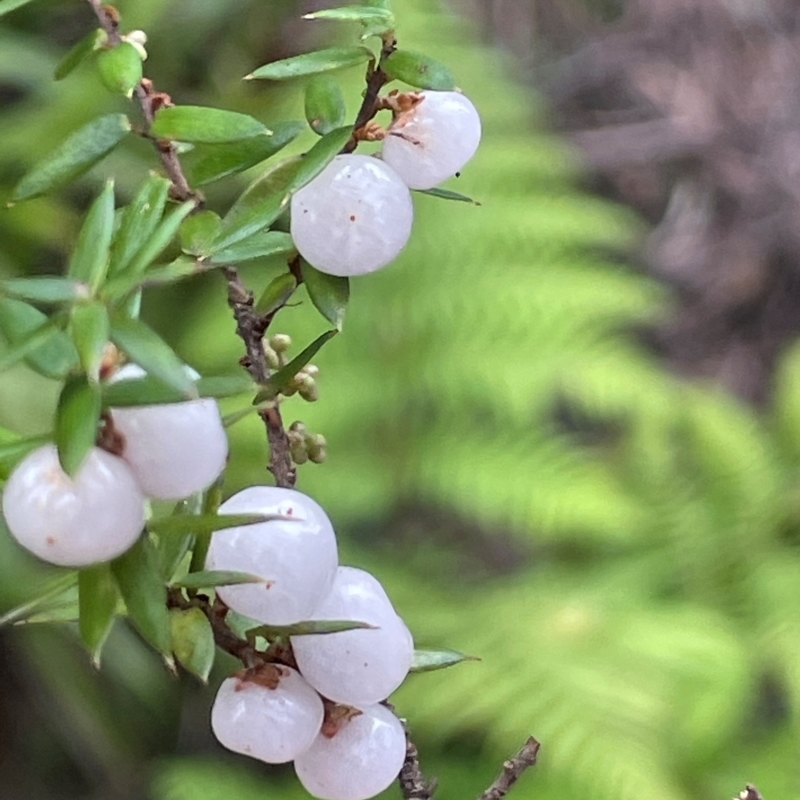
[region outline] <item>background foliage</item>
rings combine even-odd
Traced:
[[[672,298],[630,265],[645,228],[629,211],[592,196],[582,186],[577,156],[550,134],[539,102],[513,82],[514,64],[478,42],[469,22],[424,0],[394,0],[401,42],[451,64],[459,84],[481,110],[486,129],[482,149],[454,187],[480,201],[480,207],[419,196],[413,241],[395,267],[355,282],[345,332],[320,353],[322,400],[295,412],[331,443],[327,465],[302,467],[298,485],[331,512],[349,562],[368,565],[387,581],[419,644],[459,648],[484,659],[437,675],[413,677],[396,697],[445,800],[474,795],[530,731],[544,743],[542,762],[516,791],[533,797],[686,800],[729,796],[751,779],[768,798],[800,797],[800,571],[797,472],[800,461],[800,351],[784,356],[772,409],[761,417],[715,388],[673,379],[636,343],[635,330],[668,314]],[[207,800],[301,795],[288,771],[258,768],[215,747],[206,728],[211,690],[168,677],[135,635],[118,625],[100,674],[94,673],[68,625],[0,631],[0,782],[16,798],[137,798]],[[331,38],[331,29],[297,19],[315,4],[152,0],[121,6],[126,28],[144,27],[150,36],[147,74],[182,103],[217,104],[271,121],[303,117],[298,86],[271,90],[239,82],[254,66]],[[31,163],[91,116],[119,108],[88,69],[54,85],[51,71],[63,51],[93,24],[79,3],[38,2],[0,23],[0,199]],[[0,213],[0,277],[59,271],[74,239],[82,211],[105,173],[117,174],[120,194],[130,193],[154,162],[145,143],[132,143],[75,188]],[[144,315],[200,371],[231,371],[240,355],[221,280],[209,275],[147,296]],[[29,433],[48,428],[55,387],[21,368],[2,377],[0,423]],[[29,596],[49,574],[0,535],[0,610]],[[228,491],[263,478],[264,438],[257,422],[243,421],[233,428]],[[277,325],[301,346],[323,329],[306,303],[283,313]],[[252,265],[244,277],[255,287],[266,285],[277,264]],[[354,115],[362,75],[342,72]],[[225,185],[208,193],[212,207],[224,208],[234,189]]]

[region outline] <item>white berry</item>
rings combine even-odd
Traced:
[[[302,678],[296,671],[286,666],[271,664],[247,673],[226,679],[221,685],[212,708],[211,719],[212,730],[220,743],[228,749],[271,763],[283,763],[293,760],[308,748],[316,738],[322,724],[324,712],[321,698]]]
[[[421,101],[410,110],[399,114],[390,126],[383,143],[382,157],[411,189],[430,189],[458,173],[476,152],[481,138],[481,124],[479,115],[473,104],[463,95],[457,92],[426,91],[421,93]]]
[[[220,474],[225,466],[228,450],[227,439],[216,400],[207,398],[183,402],[110,409],[114,427],[124,438],[123,458],[127,461],[146,496],[157,499],[182,499],[209,486]],[[144,370],[130,363],[115,374],[113,381],[136,379],[145,376]]]
[[[128,550],[140,535],[144,522],[144,499],[128,466],[123,460],[99,448],[92,448],[72,479],[61,469],[55,445],[45,445],[31,453],[19,463],[10,476],[3,491],[2,508],[9,531],[20,544],[41,559],[57,565],[77,567],[110,560]]]
[[[351,154],[337,156],[315,179],[294,194],[291,203],[291,234],[300,253],[312,266],[323,272],[340,276],[360,275],[377,270],[392,261],[405,246],[410,236],[413,218],[413,206],[408,188],[390,167],[373,157]]]
[[[321,733],[306,751],[295,759],[295,769],[302,784],[310,794],[322,800],[367,800],[389,787],[399,773],[404,761],[406,750],[405,734],[399,720],[382,705],[364,707],[361,714],[350,719],[330,739]]]
[[[373,624],[376,629],[359,629],[330,634],[305,635],[292,637],[292,646],[299,670],[310,684],[325,697],[338,703],[360,706],[376,703],[388,697],[404,681],[413,660],[413,639],[402,619],[397,615],[380,583],[370,573],[350,567],[339,567],[331,592],[311,617],[316,620],[352,620]]]
[[[331,588],[338,563],[336,540],[330,520],[318,504],[304,494],[293,490],[267,486],[254,486],[237,493],[220,506],[220,514],[256,513],[261,514],[279,514],[292,518],[220,530],[213,534],[206,561],[206,569],[243,571],[263,577],[265,584],[245,584],[218,588],[218,593],[226,604],[239,613],[266,624],[285,625],[308,619]]]

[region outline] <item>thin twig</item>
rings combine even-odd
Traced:
[[[402,794],[405,800],[431,800],[437,786],[437,780],[433,778],[429,779],[425,777],[420,764],[418,750],[411,738],[409,728],[406,720],[398,715],[395,708],[388,700],[382,703],[398,717],[406,736],[406,756],[398,778]]]
[[[504,762],[502,772],[492,784],[484,791],[478,800],[502,800],[519,778],[523,772],[536,763],[537,758],[540,747],[540,743],[534,737],[529,737],[523,747],[510,759]]]

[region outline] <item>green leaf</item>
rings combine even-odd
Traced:
[[[179,579],[172,581],[171,585],[175,587],[196,590],[207,588],[214,588],[218,586],[224,586],[259,583],[268,583],[263,577],[241,572],[210,570],[190,573]]]
[[[259,298],[255,305],[255,310],[259,313],[264,315],[273,313],[284,305],[294,292],[297,286],[297,281],[294,275],[289,272],[285,272],[275,277],[267,286]]]
[[[186,398],[185,392],[170,386],[155,377],[148,377],[126,380],[103,384],[103,404],[107,407],[124,407],[183,402]],[[231,376],[202,377],[193,384],[198,397],[213,397],[218,398],[234,396],[251,392],[255,389],[255,385],[250,377],[243,373]]]
[[[416,193],[428,195],[442,199],[463,202],[479,206],[481,205],[481,203],[465,195],[446,189],[435,187],[434,188],[422,190],[414,190]]]
[[[333,130],[320,138],[309,151],[301,157],[301,166],[289,189],[293,192],[303,187],[319,174],[334,158],[350,140],[352,133],[352,126],[344,126]]]
[[[163,139],[213,144],[238,141],[256,136],[271,136],[272,132],[259,121],[249,115],[210,107],[190,106],[175,106],[161,108],[156,114],[149,133],[157,138]]]
[[[187,371],[186,366],[166,343],[151,329],[139,320],[118,316],[111,320],[110,339],[125,353],[151,376],[159,379],[182,394],[183,399],[195,399],[197,395],[195,383]]]
[[[44,436],[40,436],[24,438],[15,436],[4,437],[0,437],[0,480],[6,480],[14,468],[28,453],[44,444],[48,441],[48,437]]]
[[[96,59],[96,65],[102,82],[109,91],[131,98],[135,87],[142,80],[143,72],[141,54],[131,43],[123,41],[113,47],[101,50]]]
[[[152,544],[147,536],[142,536],[126,553],[111,562],[111,569],[131,620],[141,634],[150,644],[171,662],[171,624],[167,608],[167,591],[158,569],[158,559]]]
[[[27,4],[30,0],[0,0],[0,17]]]
[[[260,231],[244,240],[216,253],[210,258],[208,263],[215,265],[222,265],[233,264],[249,260],[290,253],[295,250],[294,242],[290,234],[279,231]]]
[[[111,151],[132,129],[127,117],[122,114],[108,114],[95,119],[74,132],[43,160],[21,179],[15,188],[11,198],[15,201],[32,198],[43,194],[51,189],[64,184],[85,172]]]
[[[170,181],[156,174],[151,174],[130,204],[123,209],[119,227],[113,239],[109,275],[115,275],[124,272],[135,255],[151,237],[162,217],[168,196]]]
[[[72,339],[78,353],[82,368],[92,381],[97,381],[102,360],[109,338],[110,324],[107,310],[102,303],[96,301],[76,305],[72,308],[70,324]]]
[[[394,16],[388,9],[364,5],[365,6],[348,6],[318,11],[304,15],[302,19],[313,20],[326,20],[350,22],[357,22],[369,28],[370,32],[374,34],[380,34],[392,30],[395,26]]]
[[[210,247],[220,230],[221,218],[214,211],[205,210],[189,215],[181,224],[179,232],[179,239],[183,252],[198,256],[202,256]]]
[[[90,293],[86,283],[69,278],[53,276],[38,276],[29,278],[17,278],[0,281],[0,293],[8,296],[43,304],[55,304],[89,298]]]
[[[23,357],[30,367],[46,377],[57,379],[61,379],[77,364],[78,358],[74,346],[68,336],[52,324],[46,315],[37,309],[21,301],[0,297],[0,328],[11,346],[10,350],[0,356],[0,371],[4,370]]]
[[[169,611],[172,648],[173,653],[183,667],[206,683],[215,660],[215,644],[213,631],[210,622],[200,608],[179,609],[175,608]]]
[[[105,277],[108,267],[111,240],[114,223],[114,182],[108,181],[103,191],[91,206],[80,231],[77,244],[71,256],[67,272],[69,277],[87,284],[93,292],[101,285]]]
[[[126,270],[127,275],[139,275],[143,273],[174,239],[184,219],[196,208],[197,204],[196,200],[188,200],[173,209],[168,213],[132,259]]]
[[[90,383],[86,375],[80,374],[68,378],[61,392],[56,412],[55,431],[55,439],[62,468],[70,476],[74,476],[90,450],[95,445],[101,410],[101,396],[100,387],[96,384]]]
[[[67,599],[71,600],[78,581],[77,572],[71,571],[54,581],[38,596],[17,606],[0,616],[0,628],[29,621],[33,616],[44,612],[56,605],[60,605]]]
[[[376,629],[375,625],[364,622],[349,620],[314,620],[300,622],[284,626],[275,626],[263,625],[247,630],[248,638],[260,636],[268,640],[283,639],[293,636],[332,634],[351,630],[366,629]]]
[[[97,564],[80,569],[78,573],[79,601],[79,629],[81,637],[91,656],[95,667],[99,667],[102,648],[111,630],[116,613],[119,595],[116,583],[108,564]]]
[[[257,79],[282,80],[336,70],[364,63],[375,57],[372,51],[366,47],[360,46],[350,47],[333,47],[277,61],[260,67],[250,74],[245,76],[245,80]]]
[[[184,157],[183,162],[190,184],[194,186],[200,186],[243,171],[260,163],[273,155],[292,141],[306,128],[300,121],[277,122],[272,127],[272,135],[261,135],[237,142],[221,144],[200,145]]]
[[[467,661],[479,661],[480,659],[474,656],[466,655],[457,651],[449,650],[415,650],[412,664],[410,672],[426,672],[433,671],[449,667]]]
[[[107,36],[101,27],[92,31],[75,44],[62,58],[57,65],[54,72],[54,77],[56,81],[62,80],[66,77],[73,71],[97,49],[107,40]]]
[[[324,344],[340,331],[333,329],[322,334],[286,365],[274,373],[263,386],[262,390],[257,394],[253,401],[255,405],[274,398],[316,354]]]
[[[295,518],[279,514],[213,514],[189,515],[185,514],[175,515],[149,520],[146,525],[149,531],[160,536],[171,536],[189,533],[201,535],[228,528],[245,526],[278,520],[283,521],[291,521]]]
[[[132,292],[143,287],[157,286],[175,282],[179,280],[206,272],[218,265],[207,262],[202,262],[192,257],[182,255],[163,267],[153,267],[138,275],[124,275],[107,282],[103,288],[103,294],[113,302],[117,302],[126,297]]]
[[[423,89],[442,90],[453,90],[455,86],[454,79],[448,68],[434,59],[426,55],[406,50],[397,50],[382,62],[381,68],[392,79],[400,80],[412,86]]]
[[[344,96],[339,84],[328,75],[320,75],[309,81],[305,91],[305,113],[307,121],[314,132],[320,135],[324,135],[344,125],[346,116],[346,110]]]
[[[310,298],[313,304],[326,320],[327,320],[341,331],[350,295],[349,279],[345,277],[334,276],[318,271],[305,261],[301,259],[301,265],[303,280]]]

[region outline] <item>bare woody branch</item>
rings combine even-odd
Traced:
[[[510,759],[504,762],[501,774],[495,780],[482,794],[478,800],[502,800],[525,771],[536,763],[537,758],[540,747],[540,743],[534,737],[529,737],[521,749]]]

